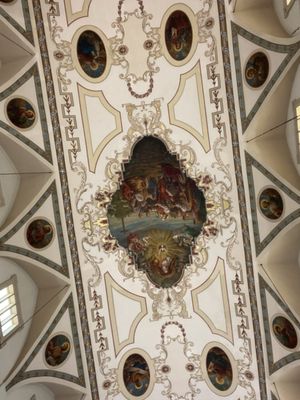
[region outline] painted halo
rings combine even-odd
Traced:
[[[89,78],[96,79],[100,78],[104,73],[107,63],[107,55],[104,43],[100,36],[96,32],[92,30],[84,30],[79,36],[77,42],[77,58],[79,63],[82,70]]]
[[[45,360],[48,366],[52,367],[56,367],[61,365],[67,358],[70,353],[71,345],[69,338],[63,334],[57,334],[50,339],[47,344],[45,351]]]
[[[118,370],[118,378],[121,391],[126,399],[133,399],[137,398],[141,400],[147,399],[151,394],[155,382],[154,377],[155,375],[152,360],[146,352],[140,349],[133,349],[124,354],[120,362]]]
[[[272,330],[275,336],[280,343],[285,347],[289,349],[294,349],[297,347],[298,343],[298,339],[296,331],[294,327],[290,321],[286,318],[283,316],[277,316],[273,319],[272,324]]]
[[[166,23],[165,28],[165,41],[167,49],[170,55],[173,59],[177,61],[181,61],[187,58],[191,50],[193,39],[193,32],[191,23],[187,15],[181,10],[174,10],[169,16]]]
[[[233,371],[231,363],[227,355],[224,350],[216,346],[209,349],[206,356],[206,368],[209,379],[213,386],[218,390],[223,392],[229,390],[232,385],[233,377]]]
[[[26,232],[26,239],[30,246],[36,249],[42,249],[49,245],[53,239],[54,235],[54,230],[52,225],[47,219],[38,218],[29,223]]]
[[[25,99],[20,97],[16,97],[8,101],[6,108],[6,112],[7,116],[11,123],[20,129],[28,129],[32,127],[35,122],[36,118],[36,113],[32,105],[29,101]]]
[[[266,81],[268,77],[269,73],[269,61],[267,55],[260,51],[251,55],[246,64],[245,71],[245,78],[248,85],[253,88],[258,88],[262,86]]]
[[[267,218],[271,220],[275,220],[279,219],[282,215],[284,206],[283,201],[283,200],[280,194],[275,188],[269,187],[267,188],[266,188],[260,193],[258,201],[260,210],[263,215]]]

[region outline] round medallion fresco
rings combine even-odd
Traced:
[[[102,40],[99,35],[95,32],[91,30],[86,30],[81,33],[78,39],[77,44],[77,55],[79,63],[83,71],[91,78],[99,78],[104,72],[106,67],[107,61],[107,56],[104,44]]]
[[[123,378],[124,384],[128,392],[133,396],[142,396],[147,390],[149,386],[150,378],[150,374],[149,367],[145,359],[141,355],[136,353],[137,354],[131,354],[126,360],[123,369]]]
[[[167,49],[170,55],[173,59],[177,61],[181,61],[185,59],[189,54],[192,46],[193,38],[193,33],[191,23],[188,17],[184,12],[180,10],[176,10],[170,14],[167,20],[165,28],[165,41]]]
[[[49,245],[53,238],[54,233],[52,225],[46,220],[44,219],[36,219],[30,223],[27,229],[26,234],[26,238],[29,244],[33,247],[37,249],[41,249]]]
[[[247,62],[245,70],[245,78],[248,85],[254,88],[257,88],[263,85],[267,79],[269,72],[269,62],[267,56],[262,52],[257,52],[251,56]]]
[[[64,335],[62,333],[51,338],[48,343],[45,352],[45,359],[48,365],[52,367],[54,367],[58,366],[64,362],[68,356],[70,352],[71,345],[69,339]]]
[[[275,317],[272,323],[272,328],[275,335],[279,342],[284,346],[290,349],[293,349],[297,347],[298,341],[296,330],[289,320],[282,316],[279,316]]]
[[[261,193],[259,197],[259,205],[260,209],[264,216],[272,220],[276,220],[276,219],[280,218],[283,212],[283,202],[282,198],[280,194],[276,189],[272,188],[265,188]]]
[[[208,351],[206,359],[206,367],[209,378],[213,386],[217,389],[221,391],[225,391],[229,389],[232,384],[233,377],[233,373],[231,364],[229,359],[225,352],[219,347],[213,347]]]
[[[26,100],[22,98],[13,98],[8,102],[6,110],[8,117],[12,124],[16,126],[21,129],[27,129],[31,127],[34,123],[36,119],[36,115],[33,106]]]

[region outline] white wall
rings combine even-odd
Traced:
[[[284,8],[283,6],[284,0],[273,0],[273,3],[275,11],[280,22],[282,26],[288,34],[292,34],[300,25],[300,1],[296,0],[293,6],[290,10],[288,15],[285,19],[284,12]],[[300,30],[296,31],[296,35],[300,35]]]
[[[1,229],[1,225],[4,223],[12,208],[19,189],[20,181],[20,175],[14,175],[14,173],[17,173],[17,170],[13,163],[1,146],[0,147],[0,231]],[[6,175],[10,173],[12,175]]]
[[[24,322],[34,314],[38,290],[34,282],[28,274],[15,262],[7,258],[1,257],[0,260],[0,282],[2,283],[8,279],[16,273],[22,316]],[[31,323],[27,322],[23,328],[18,331],[9,339],[7,343],[0,351],[0,385],[16,362],[26,340]]]
[[[53,394],[48,388],[41,384],[26,384],[17,388],[13,388],[6,394],[4,387],[0,388],[0,400],[31,400],[32,396],[35,395],[37,400],[55,400],[55,396]]]

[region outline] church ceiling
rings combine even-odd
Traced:
[[[23,174],[17,197],[24,193],[23,202],[16,202],[0,232],[0,249],[3,256],[15,258],[39,268],[59,281],[60,296],[44,324],[40,324],[38,337],[24,352],[6,380],[6,390],[27,382],[61,382],[91,400],[119,398],[216,399],[220,397],[243,400],[267,399],[270,388],[265,376],[298,359],[299,321],[263,278],[257,286],[258,276],[255,260],[280,232],[299,217],[299,194],[279,176],[255,159],[241,138],[276,83],[299,53],[299,42],[278,44],[265,40],[230,21],[224,0],[189,0],[182,3],[115,0],[104,7],[98,1],[35,0],[29,5],[23,0],[22,18],[16,19],[8,5],[0,6],[0,14],[34,51],[26,62],[22,61],[13,83],[1,86],[0,98],[2,146]],[[29,181],[25,175],[34,170],[42,175]],[[5,184],[1,181],[0,204],[5,202]],[[14,141],[20,148],[20,161],[12,151]],[[289,343],[285,342],[281,330],[290,331]],[[27,194],[30,183],[33,191]]]

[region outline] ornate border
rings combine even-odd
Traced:
[[[33,45],[34,45],[34,41],[31,22],[28,4],[28,0],[20,0],[22,1],[22,5],[26,30],[6,12],[4,8],[0,7],[0,15],[1,15],[19,32]]]
[[[43,139],[45,150],[41,148],[28,138],[18,131],[18,130],[2,121],[0,121],[0,127],[4,129],[18,139],[31,148],[50,163],[52,164],[53,162],[50,144],[49,135],[48,125],[46,117],[43,96],[40,77],[38,70],[37,64],[35,64],[27,70],[24,74],[7,89],[0,93],[0,101],[2,101],[9,96],[16,95],[16,90],[26,82],[33,76],[34,78],[39,115],[39,119],[41,124]],[[31,99],[29,103],[32,103]]]
[[[260,295],[262,304],[263,320],[266,338],[266,343],[268,363],[270,375],[271,375],[281,368],[296,360],[300,360],[300,351],[295,351],[275,362],[274,362],[272,345],[270,327],[270,320],[268,311],[266,295],[266,290],[271,295],[278,304],[286,313],[296,326],[300,330],[300,323],[288,307],[275,292],[266,282],[260,274],[259,276]]]
[[[64,243],[61,220],[55,181],[54,181],[26,214],[26,215],[22,217],[16,225],[8,231],[5,235],[0,238],[0,251],[7,251],[26,256],[36,260],[44,264],[67,277],[69,277],[68,265],[67,261],[65,244]],[[60,254],[62,265],[60,265],[52,261],[35,251],[22,248],[22,247],[17,246],[4,243],[11,238],[22,226],[24,226],[45,202],[52,195],[52,203],[54,212],[55,224],[56,228]]]
[[[235,64],[237,83],[239,103],[241,117],[242,131],[244,133],[255,115],[284,70],[287,66],[300,47],[300,41],[289,45],[278,44],[266,40],[260,37],[255,35],[231,21],[233,49],[235,57]],[[274,52],[285,53],[286,56],[266,85],[248,115],[246,113],[243,85],[243,73],[240,56],[238,36],[240,35],[258,46]]]
[[[238,130],[237,125],[235,104],[232,81],[231,65],[228,38],[227,21],[225,6],[225,0],[218,0],[217,4],[219,12],[221,35],[221,43],[223,55],[224,71],[228,105],[228,111],[231,130],[233,155],[236,174],[236,181],[238,189],[239,209],[241,218],[242,232],[247,274],[247,280],[248,284],[252,317],[256,346],[256,351],[257,363],[259,375],[261,399],[267,399],[267,391],[266,387],[264,363],[258,310],[255,283],[254,282],[254,274],[248,220],[242,169]]]
[[[250,201],[252,221],[256,253],[257,257],[270,243],[282,230],[296,219],[300,217],[300,208],[288,215],[280,221],[262,241],[260,239],[259,227],[257,215],[257,209],[255,191],[255,186],[252,168],[255,167],[266,177],[271,181],[280,189],[293,200],[300,205],[300,196],[295,193],[272,174],[247,152],[245,150],[245,155],[247,172],[249,189],[250,197]]]
[[[71,382],[81,386],[85,388],[85,381],[81,356],[75,313],[72,295],[71,293],[63,305],[47,330],[22,367],[17,374],[9,383],[6,387],[7,391],[21,381],[32,378],[49,377],[57,378]],[[70,319],[73,338],[73,343],[77,368],[79,376],[77,377],[67,373],[49,369],[45,369],[26,371],[26,370],[35,357],[49,338],[53,331],[64,314],[68,309]]]
[[[32,0],[35,11],[34,15],[35,17],[42,61],[45,73],[46,85],[55,145],[58,158],[57,158],[65,215],[66,222],[68,230],[68,236],[74,276],[76,283],[76,289],[82,333],[84,340],[85,355],[89,374],[90,387],[93,400],[99,400],[98,387],[93,354],[90,350],[92,346],[90,337],[84,292],[77,246],[75,235],[68,181],[66,173],[66,167],[64,157],[60,157],[64,152],[62,141],[62,137],[58,115],[52,74],[47,45],[42,13],[41,11],[40,0]],[[51,22],[50,18],[54,19],[55,24],[55,16],[59,14],[59,6],[57,2],[53,0],[44,0],[49,6],[48,20],[49,24],[49,28],[51,31]],[[71,149],[68,154],[74,154]],[[70,140],[72,141],[72,134]]]

